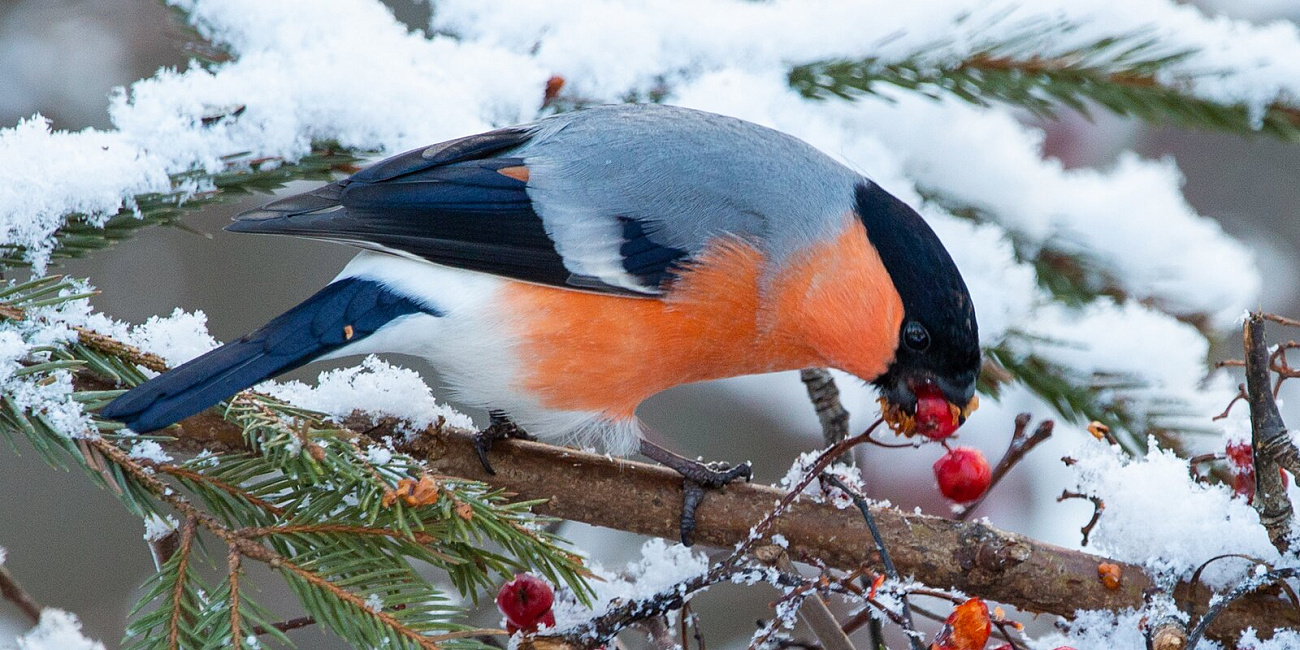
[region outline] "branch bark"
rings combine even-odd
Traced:
[[[872,511],[900,573],[928,585],[950,589],[1015,606],[1024,611],[1072,618],[1077,610],[1141,608],[1146,590],[1157,586],[1141,567],[1044,543],[977,522],[962,522],[927,515],[907,514],[893,508],[875,507]],[[352,418],[344,426],[366,437],[406,440],[398,449],[426,462],[438,474],[485,482],[525,499],[544,499],[535,511],[543,514],[626,531],[672,539],[677,535],[682,500],[680,476],[666,468],[534,442],[511,440],[499,442],[491,451],[495,475],[485,474],[473,450],[472,432],[445,427],[432,428],[410,438],[396,434],[397,421],[372,426],[368,419]],[[882,570],[874,542],[857,512],[801,500],[777,520],[770,533],[786,536],[791,558],[848,570],[864,566]],[[697,542],[726,548],[741,542],[784,493],[769,486],[742,482],[708,493],[698,511]],[[1235,639],[1247,627],[1263,630],[1300,626],[1300,615],[1275,593],[1256,592],[1236,602],[1216,620],[1210,631],[1214,638]],[[244,444],[239,428],[210,415],[188,418],[173,433],[193,446],[238,449]],[[1195,602],[1199,611],[1206,611],[1211,590],[1181,583],[1173,594],[1181,602]],[[1118,565],[1122,581],[1116,590],[1106,587],[1098,578],[1097,566],[1105,561]]]
[[[1279,459],[1286,451],[1295,452],[1273,396],[1269,374],[1269,354],[1266,346],[1263,315],[1257,311],[1249,315],[1243,329],[1248,402],[1251,416],[1253,461],[1255,468],[1256,489],[1253,504],[1275,547],[1285,554],[1289,546],[1288,536],[1293,515],[1293,509],[1280,473]]]
[[[6,567],[0,564],[0,597],[11,602],[30,619],[33,624],[39,624],[42,609],[35,599],[21,586]]]

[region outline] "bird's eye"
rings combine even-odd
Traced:
[[[924,326],[915,321],[910,321],[904,326],[903,333],[904,342],[909,349],[918,352],[923,352],[930,346],[930,337],[928,332]]]

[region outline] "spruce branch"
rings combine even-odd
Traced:
[[[49,253],[52,260],[78,258],[110,247],[133,236],[141,229],[156,226],[177,226],[187,213],[256,193],[271,193],[294,181],[304,180],[331,181],[335,173],[355,171],[363,153],[351,152],[331,142],[314,143],[311,153],[292,163],[276,157],[253,158],[245,154],[227,156],[225,169],[212,175],[196,169],[171,176],[172,191],[135,195],[119,213],[106,219],[83,214],[70,214],[63,225],[50,236],[55,248]],[[31,267],[34,252],[19,244],[0,244],[0,272]]]
[[[1247,135],[1265,135],[1284,141],[1300,140],[1300,106],[1275,100],[1260,112],[1244,104],[1226,104],[1206,99],[1189,90],[1194,77],[1171,71],[1171,67],[1185,60],[1192,52],[1168,51],[1156,38],[1141,34],[1116,35],[1052,54],[1051,37],[1062,35],[1069,27],[1048,27],[985,45],[960,60],[932,62],[924,53],[895,62],[876,58],[822,60],[794,66],[788,74],[789,85],[810,99],[838,98],[852,100],[863,95],[880,95],[881,85],[938,98],[950,96],[981,106],[1000,103],[1021,107],[1043,117],[1053,117],[1064,107],[1088,114],[1092,104],[1114,113],[1153,123]]]
[[[74,462],[120,497],[130,510],[144,517],[170,508],[185,518],[186,524],[132,616],[127,643],[132,648],[203,647],[203,643],[223,645],[260,631],[284,639],[274,616],[248,597],[242,561],[251,559],[271,566],[292,586],[310,615],[358,646],[426,647],[473,643],[467,638],[492,631],[471,630],[453,621],[461,614],[415,569],[415,562],[443,569],[462,593],[475,599],[480,590],[517,571],[532,569],[569,586],[583,599],[590,593],[581,559],[558,547],[558,540],[539,529],[549,520],[532,515],[530,502],[509,502],[502,493],[470,480],[439,477],[431,494],[415,503],[390,502],[388,496],[405,481],[428,480],[428,469],[398,451],[385,465],[372,464],[356,436],[311,413],[250,392],[233,399],[222,415],[206,414],[195,420],[233,432],[233,446],[178,462],[128,454],[128,450],[146,441],[195,450],[167,435],[142,436],[119,433],[120,425],[92,420],[88,431],[72,431],[15,392],[66,381],[71,393],[52,393],[49,397],[94,410],[122,392],[112,387],[134,385],[144,379],[139,366],[165,371],[162,361],[99,333],[71,327],[75,340],[35,347],[4,391],[6,435],[24,435],[53,463]],[[25,328],[57,325],[58,313],[47,311],[81,295],[77,283],[57,278],[26,282],[22,290],[1,290],[0,318]],[[193,543],[195,526],[218,538],[241,557],[227,560],[227,574],[215,589],[206,586],[195,569],[207,556]]]

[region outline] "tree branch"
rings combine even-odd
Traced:
[[[964,522],[876,507],[872,510],[900,573],[923,583],[1009,604],[1025,611],[1072,618],[1077,610],[1141,608],[1145,591],[1157,585],[1139,566],[1051,545],[976,522]],[[504,440],[492,448],[494,475],[485,474],[473,450],[472,432],[444,427],[432,428],[413,436],[396,435],[398,420],[372,423],[358,416],[343,423],[360,437],[404,439],[398,450],[426,461],[433,472],[483,482],[508,491],[521,500],[544,499],[535,509],[537,513],[625,531],[673,539],[678,531],[681,501],[681,477],[666,468],[529,441]],[[789,554],[795,561],[814,561],[838,569],[881,568],[874,543],[857,513],[801,499],[773,523],[770,534],[782,534],[790,543]],[[710,492],[699,508],[696,541],[719,547],[731,547],[747,539],[754,524],[762,519],[785,494],[776,488],[745,482]],[[1300,615],[1271,593],[1254,593],[1233,604],[1210,628],[1215,638],[1236,638],[1246,626],[1261,629],[1300,625]],[[241,449],[244,443],[240,429],[211,415],[189,417],[169,433],[209,449]],[[1108,589],[1097,577],[1097,566],[1105,561],[1118,565],[1122,579],[1117,589]],[[1181,583],[1174,596],[1208,607],[1208,594]]]
[[[31,620],[34,625],[39,623],[42,608],[37,602],[17,581],[5,566],[0,565],[0,596],[11,602]]]
[[[1279,471],[1282,466],[1279,461],[1287,451],[1294,457],[1295,452],[1273,396],[1269,374],[1269,353],[1266,346],[1263,315],[1258,311],[1249,315],[1243,328],[1248,402],[1251,415],[1253,457],[1255,468],[1256,493],[1252,502],[1274,546],[1284,554],[1288,548],[1293,509]]]

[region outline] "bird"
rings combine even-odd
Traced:
[[[226,230],[336,241],[362,249],[331,283],[265,326],[143,383],[110,402],[100,414],[141,433],[162,429],[269,378],[316,360],[375,353],[403,353],[427,358],[460,401],[490,410],[495,429],[520,430],[541,440],[602,448],[615,454],[642,453],[681,472],[690,487],[715,487],[749,474],[748,464],[706,466],[647,442],[635,409],[650,396],[677,385],[742,375],[816,367],[834,367],[875,385],[888,409],[914,414],[919,390],[936,390],[963,415],[974,396],[981,359],[975,311],[966,285],[949,252],[919,213],[878,184],[790,134],[731,117],[659,103],[594,106],[425,147],[384,159],[343,179],[239,214]],[[683,515],[683,541],[700,496]]]

